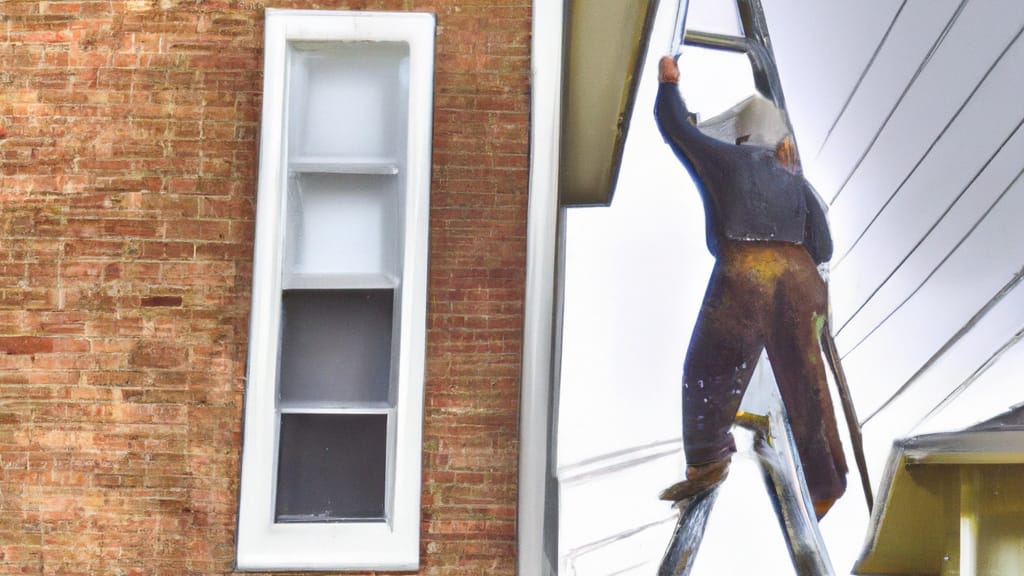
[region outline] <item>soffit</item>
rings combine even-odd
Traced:
[[[562,115],[560,146],[560,200],[563,205],[606,205],[611,203],[643,58],[658,5],[658,0],[567,0],[566,31],[563,72]]]

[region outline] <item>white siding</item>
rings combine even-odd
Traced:
[[[807,176],[831,205],[830,218],[836,244],[829,287],[838,344],[864,431],[866,453],[875,491],[893,439],[914,434],[961,428],[993,416],[1024,400],[1014,373],[1024,355],[1024,282],[1019,281],[1024,258],[1024,233],[1019,223],[1024,210],[1024,97],[1024,3],[1014,0],[889,0],[874,2],[822,2],[818,0],[763,0],[783,87]],[[866,520],[852,474],[849,493],[825,520],[823,530],[838,572],[844,574],[858,553]]]
[[[963,414],[974,414],[971,387],[983,385],[999,397],[986,396],[987,418],[1024,399],[1024,395],[994,381],[1005,377],[1006,371],[985,372],[1019,354],[1014,338],[1024,326],[1024,288],[1016,287],[1024,257],[1024,234],[1018,221],[1024,212],[1024,130],[1020,130],[1024,114],[1024,4],[1014,0],[915,0],[868,3],[819,2],[812,0],[764,0],[783,86],[809,178],[831,204],[830,218],[836,243],[830,286],[837,339],[859,414],[866,423],[869,460],[878,471],[893,439],[909,433],[956,389],[968,389],[929,426],[969,424],[970,418],[954,418],[958,402],[964,402]],[[836,100],[849,102],[838,117],[829,116]],[[848,91],[837,99],[836,84]]]

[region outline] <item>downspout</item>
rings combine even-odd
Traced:
[[[558,171],[563,40],[563,2],[548,0],[534,0],[532,20],[530,163],[523,346],[519,433],[519,467],[517,521],[517,575],[522,576],[541,576],[557,573],[557,568],[545,560],[545,538],[555,538],[554,534],[545,534],[546,490],[551,443],[549,428],[554,372],[556,265],[558,237]]]

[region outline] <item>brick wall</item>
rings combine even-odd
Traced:
[[[0,574],[230,574],[233,564],[260,110],[263,1],[255,0],[2,1],[0,9]],[[354,1],[269,3],[265,6],[435,11],[438,16],[424,460],[422,574],[514,574],[518,383],[520,367],[527,178],[530,0]]]

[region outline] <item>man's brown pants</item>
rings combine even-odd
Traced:
[[[683,441],[688,465],[696,466],[730,458],[736,447],[730,429],[762,349],[766,349],[790,422],[812,500],[816,503],[831,503],[845,492],[847,466],[839,437],[819,344],[827,309],[825,285],[807,251],[799,245],[780,242],[731,242],[721,245],[684,364],[683,399]]]

